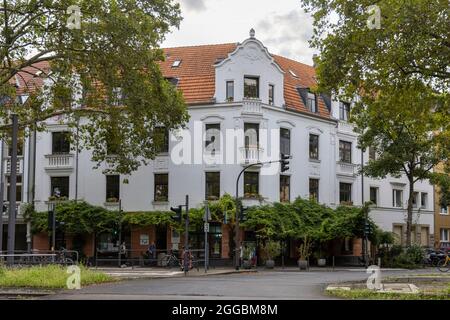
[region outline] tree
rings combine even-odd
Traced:
[[[392,0],[373,1],[369,0],[302,0],[303,8],[314,17],[314,30],[311,44],[320,50],[320,55],[316,61],[320,89],[352,97],[362,92],[377,92],[385,86],[389,87],[411,79],[416,79],[425,85],[441,92],[448,92],[450,72],[450,51],[449,4],[447,0],[408,0],[404,1]],[[379,26],[374,24],[379,17]]]
[[[387,89],[380,93],[378,99],[356,107],[352,120],[356,125],[356,130],[360,135],[359,145],[364,149],[371,147],[377,151],[378,156],[364,167],[364,173],[372,177],[384,178],[388,175],[397,176],[404,174],[408,181],[409,195],[407,205],[406,230],[406,245],[411,246],[411,233],[413,214],[414,186],[416,182],[424,180],[435,181],[439,176],[441,180],[446,176],[432,171],[441,162],[446,163],[450,161],[450,121],[448,105],[442,105],[442,99],[419,82],[403,86]]]
[[[115,171],[128,174],[148,159],[152,159],[164,142],[164,136],[157,128],[161,126],[168,130],[182,126],[188,118],[182,95],[162,74],[158,65],[165,57],[159,45],[171,27],[178,27],[181,19],[179,5],[172,0],[115,0],[109,1],[87,0],[62,0],[58,1],[42,0],[3,0],[0,9],[0,100],[2,107],[0,118],[2,133],[7,132],[9,113],[18,113],[20,127],[41,130],[45,129],[44,121],[57,116],[62,117],[62,121],[78,128],[78,134],[72,139],[79,139],[81,147],[92,150],[93,160],[99,163],[106,160],[116,165]],[[74,21],[80,16],[80,28],[69,28]],[[18,94],[29,96],[25,102],[16,99]],[[114,158],[107,155],[114,151]]]
[[[390,0],[376,1],[376,7],[370,7],[374,1],[316,0],[303,0],[303,7],[314,15],[314,33],[312,44],[321,50],[320,56],[316,59],[319,84],[318,90],[334,94],[336,98],[355,101],[350,120],[356,125],[355,131],[360,134],[359,145],[363,150],[371,147],[376,149],[378,156],[364,168],[364,173],[373,177],[383,178],[388,175],[399,176],[403,173],[408,180],[409,194],[406,219],[407,245],[411,245],[411,231],[413,211],[414,184],[419,180],[442,181],[444,176],[431,170],[441,162],[448,164],[450,157],[450,98],[449,91],[450,37],[448,0],[431,1],[417,0],[400,1]],[[379,27],[369,28],[367,22],[375,18],[379,11]]]

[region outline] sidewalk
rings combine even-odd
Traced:
[[[129,267],[125,268],[103,268],[100,267],[96,268],[92,268],[92,270],[97,270],[116,278],[123,279],[133,279],[156,278],[184,277],[184,272],[180,270],[175,268],[171,269],[157,268],[134,268]],[[243,269],[237,270],[233,268],[214,268],[209,270],[205,273],[204,269],[193,269],[188,272],[186,276],[193,277],[216,275],[221,275],[239,273],[253,273],[258,271],[256,269],[248,270]]]

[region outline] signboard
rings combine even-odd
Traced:
[[[140,234],[140,245],[144,246],[145,245],[149,245],[149,235],[147,234]]]
[[[204,223],[204,232],[209,232],[209,223]]]

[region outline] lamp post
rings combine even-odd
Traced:
[[[16,216],[16,191],[17,169],[17,148],[18,126],[18,114],[12,114],[12,129],[11,144],[12,150],[11,154],[10,171],[9,210],[8,231],[8,242],[7,247],[9,256],[8,257],[8,264],[14,264],[14,256],[13,256],[15,249],[15,238]]]
[[[368,235],[365,229],[368,222],[368,211],[366,211],[364,215],[364,235],[363,252],[366,269],[368,266]],[[363,208],[365,202],[364,191],[364,171],[363,173],[364,167],[364,148],[361,148],[361,204]]]
[[[4,161],[3,157],[4,153],[4,143],[2,139],[0,143],[1,144],[0,169],[0,253],[2,252],[3,248],[3,222],[4,202]]]
[[[240,265],[240,256],[239,221],[239,214],[240,210],[239,201],[239,182],[240,178],[245,171],[246,170],[251,167],[257,166],[261,166],[265,164],[270,164],[280,162],[282,165],[282,172],[288,169],[287,164],[290,163],[286,160],[291,158],[291,156],[282,155],[280,160],[262,162],[258,162],[245,166],[240,172],[236,180],[236,196],[235,201],[236,201],[235,224],[235,269],[239,271]]]

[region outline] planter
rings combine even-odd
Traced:
[[[266,264],[265,262],[266,268],[271,269],[273,269],[275,264],[274,260],[266,260]]]
[[[244,260],[242,266],[245,269],[251,269],[252,267],[252,265],[251,260]]]
[[[318,266],[321,267],[325,267],[326,265],[326,259],[322,258],[318,259]]]
[[[300,260],[299,258],[298,263],[298,265],[301,271],[302,270],[307,270],[308,266],[308,261],[306,260]]]

